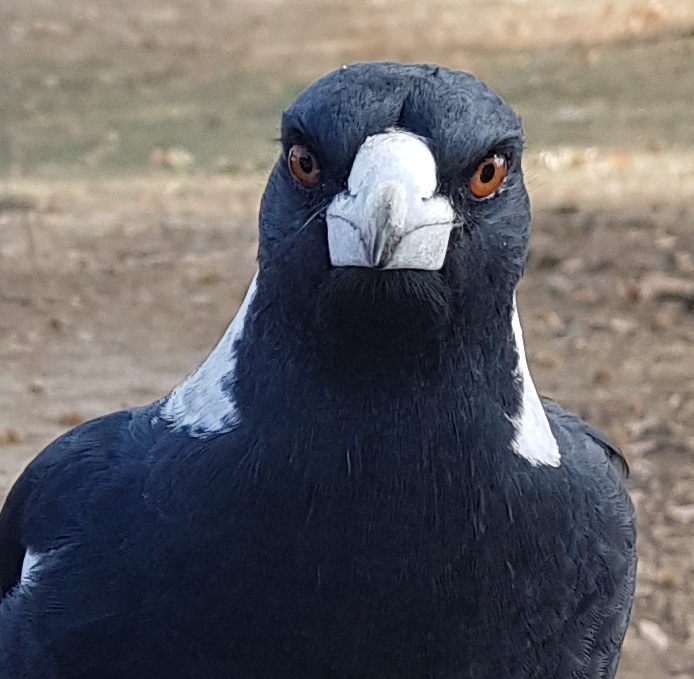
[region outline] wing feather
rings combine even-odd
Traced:
[[[562,455],[568,456],[566,463],[571,465],[591,483],[602,489],[605,513],[600,512],[605,521],[608,513],[621,538],[613,543],[594,546],[604,550],[606,559],[610,560],[610,580],[609,595],[603,601],[592,624],[590,651],[583,656],[584,676],[594,679],[613,679],[616,674],[623,640],[629,623],[636,582],[636,519],[633,507],[622,481],[628,476],[629,468],[624,455],[612,440],[563,408],[553,401],[543,397],[542,401],[550,422],[562,443]]]
[[[20,582],[24,558],[28,549],[37,554],[57,547],[83,518],[85,501],[93,494],[101,492],[117,481],[124,469],[136,462],[146,448],[132,430],[133,420],[141,421],[146,418],[139,411],[122,411],[86,423],[70,431],[47,446],[27,467],[13,486],[0,513],[0,599],[5,596]]]

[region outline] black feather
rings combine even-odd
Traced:
[[[309,143],[320,164],[321,180],[313,190],[294,183],[283,156],[271,174],[261,207],[258,285],[237,336],[205,390],[180,403],[171,395],[145,408],[117,413],[80,426],[45,449],[19,478],[0,515],[0,676],[4,679],[425,679],[613,679],[632,604],[636,564],[634,512],[620,478],[621,454],[607,438],[546,399],[543,406],[562,457],[559,466],[539,465],[516,442],[523,400],[518,353],[512,330],[514,293],[524,268],[531,216],[520,164],[523,136],[519,118],[503,100],[473,76],[439,67],[361,63],[326,76],[301,94],[282,119],[282,144]],[[331,267],[326,232],[326,207],[344,188],[357,151],[368,137],[400,126],[424,138],[437,164],[438,195],[450,201],[456,218],[441,271],[384,271]],[[501,145],[510,162],[503,190],[487,201],[474,200],[467,186],[474,164]],[[39,560],[26,582],[18,582],[27,549]],[[206,429],[189,425],[224,406],[228,409]]]

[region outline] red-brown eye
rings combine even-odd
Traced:
[[[499,154],[495,154],[486,158],[478,167],[470,182],[470,189],[473,196],[478,199],[483,199],[491,196],[499,189],[507,175],[508,169],[508,162],[505,156]]]
[[[288,165],[290,172],[295,180],[300,184],[306,188],[314,188],[318,183],[320,174],[320,170],[316,158],[306,146],[296,144],[291,147],[288,154]]]

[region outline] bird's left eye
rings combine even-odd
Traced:
[[[288,155],[288,164],[290,172],[295,180],[305,188],[313,188],[318,184],[320,176],[320,169],[317,161],[315,157],[307,147],[303,145],[295,144],[290,149]]]
[[[478,199],[484,199],[490,197],[499,189],[507,175],[508,171],[508,162],[506,157],[501,154],[494,154],[484,159],[475,172],[470,182],[470,190],[473,196]]]

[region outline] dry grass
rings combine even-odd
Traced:
[[[147,174],[154,165],[170,164],[182,172],[265,172],[274,159],[278,115],[299,90],[316,76],[349,61],[371,59],[434,61],[473,71],[493,84],[525,116],[530,148],[538,151],[568,144],[577,147],[597,146],[623,151],[678,148],[687,155],[694,146],[694,122],[688,93],[694,90],[694,4],[685,0],[555,2],[548,0],[436,0],[424,3],[381,0],[350,2],[216,0],[164,2],[82,0],[54,3],[38,0],[10,0],[0,5],[0,89],[7,94],[0,102],[0,174],[54,179]],[[172,163],[157,161],[171,151]]]

